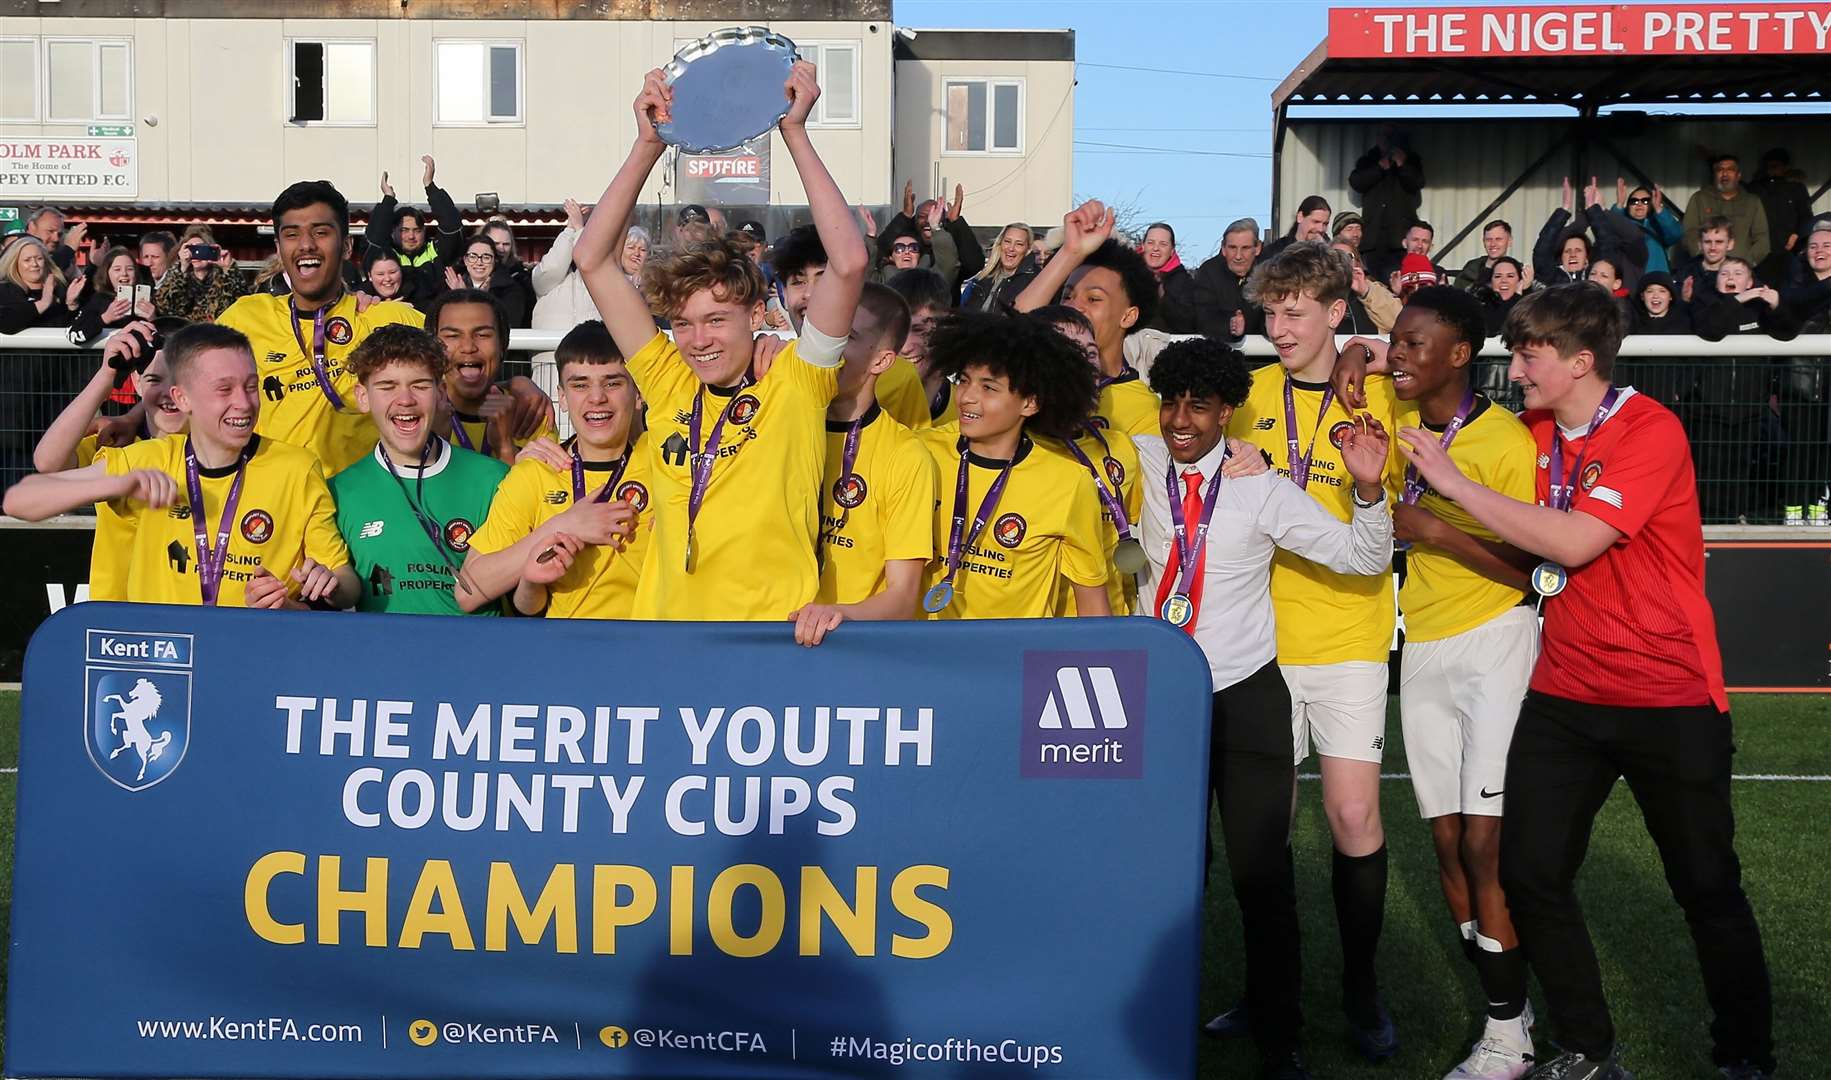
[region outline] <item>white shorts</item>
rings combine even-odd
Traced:
[[[1421,816],[1428,819],[1455,813],[1497,817],[1502,815],[1506,762],[1509,746],[1539,651],[1539,625],[1534,609],[1520,605],[1469,631],[1443,639],[1403,645],[1400,702],[1407,760]]]
[[[1324,665],[1279,665],[1291,694],[1294,762],[1299,764],[1307,758],[1313,745],[1318,755],[1378,763],[1382,760],[1389,685],[1388,663],[1351,661]]]

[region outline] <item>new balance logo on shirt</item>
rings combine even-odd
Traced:
[[[357,539],[370,539],[382,535],[384,528],[385,522],[381,520],[367,521],[361,526]]]

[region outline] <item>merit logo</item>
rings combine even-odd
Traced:
[[[1026,778],[1135,779],[1143,777],[1146,706],[1146,655],[1143,651],[1071,652],[1032,651],[1024,654],[1020,775]]]
[[[177,769],[187,748],[190,724],[193,641],[191,635],[99,630],[89,630],[87,641],[85,743],[93,763],[111,782],[130,791],[141,791],[160,783]]]

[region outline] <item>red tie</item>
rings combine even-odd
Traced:
[[[1183,516],[1188,537],[1192,543],[1203,512],[1202,479],[1200,471],[1192,467],[1181,475],[1186,488],[1183,500]],[[1170,596],[1179,576],[1181,555],[1178,545],[1173,541],[1168,562],[1156,595],[1156,613],[1160,615],[1164,605]],[[1192,575],[1188,595],[1194,614],[1184,628],[1192,637],[1199,618],[1204,580],[1203,567],[1197,567]],[[1205,546],[1201,559],[1205,565]]]

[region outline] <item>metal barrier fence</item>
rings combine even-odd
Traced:
[[[1675,409],[1690,436],[1705,524],[1785,525],[1788,507],[1808,508],[1826,500],[1831,478],[1831,336],[1802,337],[1786,342],[1750,335],[1713,343],[1687,337],[1638,337],[1625,341],[1616,377]],[[35,330],[0,338],[0,486],[12,484],[32,469],[31,452],[39,435],[93,374],[100,360],[97,348],[74,349],[59,330]],[[1520,409],[1519,395],[1506,377],[1505,351],[1494,340],[1477,361],[1478,387],[1508,408]],[[517,330],[511,334],[511,349],[523,355],[556,347],[560,332]],[[550,393],[554,390],[550,364],[527,367],[517,358],[508,368],[528,373]],[[1269,343],[1253,339],[1243,351],[1255,359],[1273,357]]]

